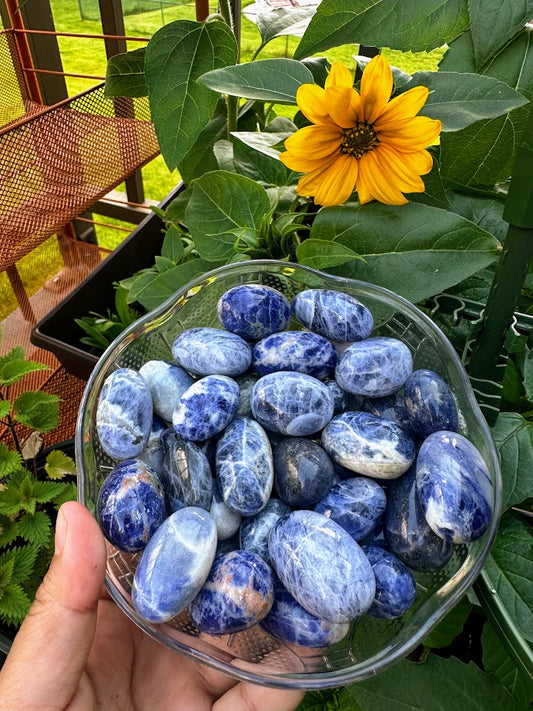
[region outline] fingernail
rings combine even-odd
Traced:
[[[67,535],[67,520],[61,509],[60,509],[57,516],[55,534],[55,555],[60,555],[64,547]]]

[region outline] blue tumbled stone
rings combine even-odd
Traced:
[[[132,589],[132,601],[135,609],[141,617],[150,622],[159,623],[168,621],[186,607],[198,593],[206,580],[213,562],[217,544],[216,527],[209,513],[203,509],[195,507],[187,507],[177,511],[167,518],[154,534],[142,554],[135,573]]]
[[[375,596],[375,578],[369,561],[356,541],[340,526],[323,515],[307,510],[297,510],[279,519],[272,528],[269,537],[269,552],[272,566],[283,585],[289,592],[306,610],[326,621],[343,623],[363,615],[369,608]]]
[[[373,330],[373,318],[369,309],[350,295],[337,291],[325,289],[309,289],[298,293],[292,300],[292,310],[297,320],[312,331],[322,335],[333,341],[340,342],[346,342],[359,341],[368,337]]]
[[[150,432],[146,445],[138,458],[154,469],[159,476],[162,472],[164,455],[161,443],[161,435],[167,428],[167,424],[158,416],[154,414],[152,422],[152,426]]]
[[[455,543],[465,543],[478,539],[487,529],[491,520],[494,497],[493,488],[488,469],[481,455],[475,446],[463,436],[453,432],[443,431],[430,434],[421,446],[416,462],[416,483],[419,499],[426,519],[429,525],[436,534]]]
[[[295,436],[305,436],[320,431],[333,416],[333,399],[326,385],[314,377],[301,373],[280,371],[266,375],[259,379],[252,390],[251,401],[252,412],[256,420],[265,428],[281,434]]]
[[[327,387],[333,399],[334,410],[334,414],[338,414],[342,412],[346,409],[346,400],[347,402],[346,393],[340,387],[334,379],[327,379],[323,381]]]
[[[365,398],[361,405],[360,410],[367,412],[383,419],[390,420],[394,422],[412,437],[413,433],[411,428],[409,418],[405,404],[403,389],[391,395],[374,398]]]
[[[248,551],[236,550],[216,558],[206,581],[196,598],[192,602],[189,609],[193,622],[202,632],[215,635],[229,634],[247,629],[260,621],[268,614],[274,600],[274,576],[271,569],[260,556]]]
[[[171,509],[175,511],[186,506],[195,506],[209,510],[211,505],[213,490],[213,479],[211,469],[206,455],[194,442],[188,441],[179,436],[173,429],[169,427],[162,436],[161,440],[164,456],[162,476],[161,476],[169,501]]]
[[[231,376],[237,376],[247,371],[251,364],[252,352],[248,343],[235,333],[210,327],[195,327],[186,330],[175,339],[172,346],[172,354],[174,359],[182,368],[196,375],[203,376],[216,374]]]
[[[338,623],[323,620],[309,612],[296,601],[277,579],[274,591],[274,601],[271,609],[267,616],[260,622],[260,627],[269,634],[275,638],[290,644],[313,648],[325,647],[333,644],[344,638],[350,629],[350,622]]]
[[[217,478],[223,500],[230,509],[244,516],[253,515],[266,506],[272,490],[274,477],[271,446],[267,435],[261,425],[250,418],[236,417],[221,436],[217,444],[216,461]]]
[[[231,510],[224,502],[221,494],[218,481],[215,479],[213,482],[213,496],[210,509],[209,510],[217,529],[218,542],[227,540],[236,535],[239,530],[242,519],[241,515]],[[237,544],[235,548],[239,547]]]
[[[195,441],[203,441],[219,433],[231,422],[237,410],[240,398],[240,392],[239,387],[233,379],[222,375],[209,375],[195,382],[181,397],[173,413],[172,424],[176,432],[185,439]]]
[[[402,342],[396,339],[388,337],[375,337],[354,343],[343,352],[340,358],[335,371],[335,379],[342,389],[350,393],[367,397],[380,397],[392,394],[403,386],[413,367],[412,355],[408,347]]]
[[[269,564],[270,558],[268,550],[268,539],[270,531],[276,521],[282,516],[291,512],[291,510],[289,506],[279,499],[271,498],[268,502],[265,508],[253,516],[243,518],[239,531],[239,545],[241,549],[248,550],[259,555]]]
[[[182,394],[195,380],[182,368],[175,363],[161,360],[152,360],[145,363],[138,371],[148,384],[152,397],[154,412],[169,423],[172,419],[173,410]]]
[[[251,417],[252,414],[250,400],[252,390],[258,379],[258,375],[254,373],[246,373],[235,378],[235,379],[240,389],[240,400],[236,415],[239,416]]]
[[[285,296],[277,290],[267,286],[256,284],[246,284],[236,286],[227,291],[219,300],[217,307],[218,317],[225,329],[235,333],[247,340],[258,340],[276,332],[283,331],[288,327],[291,316],[291,307]]]
[[[308,374],[319,379],[323,379],[333,374],[334,369],[337,362],[337,354],[329,341],[320,335],[306,331],[285,331],[266,337],[255,344],[252,355],[252,368],[259,376],[278,371],[294,371]]]
[[[393,619],[401,616],[410,608],[416,597],[416,584],[412,574],[408,567],[390,552],[375,546],[365,546],[363,549],[372,566],[376,581],[376,591],[375,598],[368,612],[372,616],[384,619]]]
[[[139,459],[124,460],[116,465],[106,478],[99,491],[96,508],[97,517],[103,532],[107,539],[120,550],[133,553],[143,550],[152,536],[163,521],[166,515],[165,497],[162,485],[155,471]]]
[[[333,465],[330,458],[319,444],[311,440],[300,438],[285,438],[274,448],[274,468],[276,489],[280,498],[289,505],[298,508],[304,508],[311,507],[322,498],[335,482],[335,475]]]
[[[439,570],[447,564],[453,554],[454,548],[453,543],[440,537],[429,527],[420,504],[416,488],[416,468],[414,464],[405,474],[390,483],[387,489],[387,508],[385,518],[385,534],[390,550],[401,560],[413,570],[423,572],[429,572]]]
[[[405,407],[408,415],[410,426],[415,433],[423,437],[440,430],[457,431],[458,425],[458,412],[456,403],[451,390],[447,383],[435,372],[425,369],[415,370],[407,379],[404,388],[404,395]]]
[[[96,414],[96,427],[98,438],[103,449],[111,458],[122,460],[136,457],[142,452],[148,441],[152,424],[153,412],[152,398],[148,385],[139,373],[129,368],[120,368],[106,378],[99,396]]]
[[[387,501],[384,489],[375,480],[365,477],[356,477],[336,483],[315,506],[313,510],[326,516],[344,528],[358,542],[373,530],[385,510]]]
[[[344,467],[360,474],[380,479],[393,479],[407,471],[415,457],[415,446],[413,440],[405,434],[393,421],[385,420],[365,412],[345,412],[332,419],[322,432],[322,445],[331,458]]]

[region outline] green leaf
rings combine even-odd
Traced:
[[[533,641],[533,537],[530,529],[523,522],[507,512],[502,518],[497,538],[485,565],[485,570],[492,586],[505,605],[508,612],[524,636],[529,642]]]
[[[444,209],[450,208],[440,173],[440,151],[434,146],[429,148],[429,152],[433,155],[433,165],[429,174],[422,176],[424,187],[424,192],[407,194],[406,196],[410,201],[424,204]]]
[[[245,98],[278,103],[296,104],[296,91],[300,85],[314,83],[313,75],[302,63],[286,58],[276,58],[256,61],[215,70],[207,73],[199,79],[200,83],[216,91]]]
[[[244,144],[263,154],[272,158],[278,159],[280,150],[274,148],[274,146],[278,146],[297,129],[294,125],[294,131],[273,132],[232,132],[232,136],[239,140]]]
[[[0,400],[0,419],[5,417],[10,414],[11,408],[11,403],[7,400]]]
[[[0,481],[21,467],[22,461],[20,454],[15,450],[10,450],[4,442],[0,442]]]
[[[471,21],[471,29],[476,69],[480,70],[523,29],[527,22],[533,18],[533,0],[515,0],[511,2],[501,2],[501,0],[469,0],[469,9]]]
[[[174,263],[178,263],[182,259],[184,252],[182,233],[175,225],[170,225],[166,232],[161,249],[161,256],[169,260]]]
[[[533,696],[533,679],[517,668],[514,662],[508,654],[504,645],[490,623],[486,622],[482,634],[483,662],[484,668],[495,676],[508,690],[517,702],[516,711],[530,709]]]
[[[444,290],[492,262],[499,254],[501,246],[494,237],[467,220],[450,212],[425,205],[412,203],[401,206],[386,206],[376,202],[361,206],[348,205],[321,209],[314,220],[310,235],[312,239],[330,240],[348,247],[361,256],[365,261],[356,260],[332,269],[333,273],[355,278],[388,288],[415,302]]]
[[[59,482],[37,481],[33,483],[32,490],[32,496],[37,503],[46,503],[55,501],[57,497],[62,495],[66,484]]]
[[[148,311],[152,310],[161,304],[169,298],[180,288],[193,278],[213,268],[214,264],[203,259],[193,259],[176,266],[162,274],[152,272],[144,276],[142,281],[136,282],[134,294],[136,300]]]
[[[422,71],[415,73],[409,82],[402,86],[402,93],[416,86],[425,86],[431,91],[419,114],[442,120],[442,128],[444,132],[457,131],[480,120],[500,116],[529,102],[526,98],[505,83],[492,77],[475,74],[440,71],[436,72]]]
[[[31,545],[17,547],[3,553],[0,557],[0,563],[3,565],[8,562],[13,562],[13,568],[10,580],[10,584],[16,584],[23,583],[31,575],[38,552],[38,547]]]
[[[51,521],[48,515],[43,511],[35,511],[35,513],[26,513],[19,519],[18,524],[19,535],[25,539],[29,543],[33,544],[38,547],[46,546],[50,542],[51,534]]]
[[[105,84],[105,96],[111,96],[142,97],[148,95],[148,88],[146,83],[144,67],[145,63],[146,47],[141,48],[112,56],[108,61],[107,66]]]
[[[298,262],[307,266],[317,269],[325,269],[345,263],[355,259],[364,259],[347,246],[342,244],[322,239],[314,239],[310,238],[302,242],[297,249],[297,254]]]
[[[8,586],[0,599],[0,619],[6,623],[18,626],[23,620],[27,614],[31,604],[28,597],[20,585],[17,584]]]
[[[227,108],[226,103],[222,98],[217,105],[215,112],[192,146],[179,163],[178,168],[181,176],[186,184],[190,184],[192,180],[200,176],[217,168],[217,164],[214,152],[214,146],[217,141],[227,136]]]
[[[452,643],[456,636],[461,632],[472,609],[472,605],[466,595],[443,619],[430,633],[424,640],[424,645],[431,648],[440,648],[448,646]]]
[[[50,370],[49,366],[44,364],[22,359],[12,359],[6,360],[2,359],[3,361],[0,365],[0,386],[10,386],[22,379],[26,374],[42,370]]]
[[[466,664],[453,657],[445,659],[430,654],[423,663],[401,661],[377,675],[349,687],[351,693],[364,711],[382,711],[387,708],[393,711],[427,711],[432,708],[442,711],[487,711],[487,700],[490,699],[490,707],[502,711],[516,711],[513,698],[502,685],[493,676],[482,671],[472,662]]]
[[[192,195],[186,210],[186,221],[200,257],[210,261],[227,260],[236,251],[245,251],[245,245],[256,246],[264,217],[271,212],[270,202],[264,188],[251,179],[223,171],[216,171],[206,174],[194,182]]]
[[[73,459],[61,450],[57,449],[52,451],[48,454],[46,459],[45,470],[49,479],[54,480],[62,479],[66,476],[76,474],[76,465]]]
[[[170,259],[161,255],[155,255],[155,265],[157,273],[162,273],[175,266],[175,263]]]
[[[273,7],[263,2],[250,4],[243,8],[243,13],[247,19],[256,24],[261,37],[263,47],[270,41],[276,37],[285,35],[302,36],[306,29],[319,4],[318,1],[300,6],[289,5],[285,7]]]
[[[181,223],[184,224],[185,218],[185,210],[193,190],[191,188],[187,188],[180,192],[171,202],[167,207],[164,216],[165,221],[173,223],[177,225]],[[163,243],[162,250],[164,246],[164,241]]]
[[[447,196],[451,209],[455,212],[470,220],[492,234],[501,241],[503,241],[508,231],[508,224],[503,220],[503,216],[504,201],[498,199],[467,194],[454,191],[448,191]]]
[[[447,0],[443,2],[432,0],[410,0],[399,8],[397,0],[323,0],[316,12],[294,55],[295,59],[300,59],[340,45],[358,43],[369,46],[388,47],[405,51],[429,51],[451,41],[455,37],[468,28],[469,20],[466,0]]]
[[[234,157],[236,172],[266,185],[272,185],[283,186],[297,183],[298,174],[288,168],[280,161],[278,157],[271,157],[262,152],[250,147],[243,142],[237,139],[234,144]]]
[[[4,548],[14,541],[19,536],[18,531],[18,523],[9,516],[0,515],[0,549]]]
[[[16,398],[14,404],[14,409],[17,421],[29,428],[34,429],[42,433],[46,433],[57,427],[59,419],[59,398],[55,395],[41,391],[23,393]]]
[[[30,474],[25,470],[21,470],[11,476],[6,488],[0,490],[0,513],[9,516],[16,515],[22,510],[35,510],[35,502],[31,500],[32,478]]]
[[[206,72],[233,64],[237,57],[237,47],[233,33],[226,23],[217,21],[207,23],[179,20],[164,26],[154,34],[146,49],[145,69],[150,101],[151,117],[154,124],[162,154],[170,170],[178,167],[206,126],[217,104],[218,96],[196,80]]]
[[[503,484],[503,511],[533,496],[533,484],[530,463],[533,459],[533,423],[525,419],[516,412],[500,413],[492,431],[492,436],[500,454]]]
[[[62,504],[68,501],[72,501],[77,499],[77,487],[75,483],[70,482],[62,483],[62,489],[59,494],[54,497],[54,504],[55,508],[59,509]]]

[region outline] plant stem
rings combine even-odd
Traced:
[[[231,29],[234,31],[234,24],[233,17],[229,0],[219,0],[219,6],[220,14]]]

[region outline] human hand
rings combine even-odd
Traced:
[[[105,542],[97,523],[86,508],[74,501],[61,506],[56,526],[56,551],[49,570],[37,592],[36,599],[18,633],[0,674],[0,711],[224,711],[294,711],[303,697],[303,692],[271,689],[236,680],[167,649],[146,635],[130,621],[107,595],[103,587],[106,559]]]

